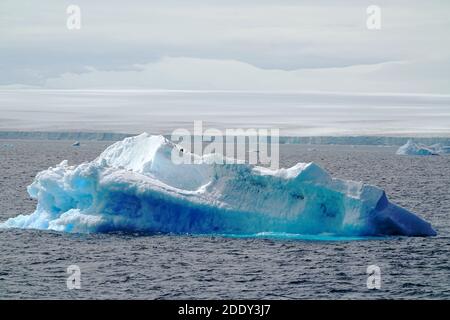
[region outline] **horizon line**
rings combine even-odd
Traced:
[[[450,98],[450,94],[442,93],[417,93],[395,92],[345,92],[338,91],[292,90],[260,90],[210,89],[157,89],[135,88],[125,89],[103,88],[64,89],[62,88],[9,88],[0,86],[0,92],[82,92],[99,92],[112,93],[116,92],[121,93],[172,93],[241,93],[264,94],[303,94],[320,95],[365,96],[391,96],[395,97],[399,96],[410,97],[435,97]]]

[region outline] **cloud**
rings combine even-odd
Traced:
[[[450,88],[448,78],[448,70],[440,69],[441,61],[428,61],[425,65],[421,62],[411,62],[403,61],[335,68],[320,68],[302,69],[293,71],[261,69],[246,63],[232,60],[222,60],[179,57],[166,57],[158,61],[142,65],[136,65],[133,70],[105,71],[89,68],[83,73],[66,73],[62,76],[46,80],[45,87],[51,89],[157,89],[180,90],[254,90],[283,91],[317,91],[340,92],[380,92],[399,93],[403,92],[428,93],[450,93]],[[433,74],[433,77],[421,77],[425,73]]]
[[[360,91],[387,90],[447,92],[441,70],[447,70],[450,65],[450,42],[445,42],[450,25],[448,13],[450,2],[409,0],[377,1],[382,10],[382,30],[368,31],[365,24],[367,3],[356,0],[336,1],[326,0],[250,0],[245,2],[234,0],[196,0],[188,2],[180,0],[134,0],[123,2],[77,0],[82,12],[82,30],[69,32],[66,27],[66,8],[72,1],[41,0],[38,4],[29,0],[2,0],[0,15],[0,85],[16,84],[70,88],[70,78],[75,87],[99,86],[161,88],[264,88],[291,90],[336,90],[342,89]],[[176,66],[181,70],[171,70]]]

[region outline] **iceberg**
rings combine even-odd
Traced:
[[[430,146],[427,146],[423,144],[413,142],[412,140],[408,140],[408,142],[404,145],[399,148],[396,153],[398,155],[435,155],[450,154],[450,146],[445,146],[441,143],[437,143]]]
[[[438,153],[434,148],[425,146],[425,145],[416,143],[411,140],[407,140],[409,141],[404,145],[400,147],[399,148],[396,152],[397,155],[418,155],[422,156],[433,155],[438,155]]]
[[[151,233],[239,235],[276,234],[299,235],[374,236],[398,235],[411,236],[432,236],[436,234],[430,224],[407,210],[390,202],[382,189],[361,183],[333,178],[316,163],[299,163],[293,167],[275,170],[243,163],[219,164],[218,155],[199,156],[191,154],[162,136],[144,134],[130,137],[111,145],[95,160],[75,166],[69,165],[67,161],[39,173],[28,189],[30,196],[38,200],[37,208],[33,214],[14,217],[1,224],[2,228],[30,228],[79,233],[104,232],[138,232]],[[173,151],[183,153],[196,158],[195,164],[176,164],[170,159]]]

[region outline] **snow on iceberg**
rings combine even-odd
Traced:
[[[404,145],[400,147],[399,148],[396,153],[398,155],[418,155],[422,156],[431,155],[437,155],[439,154],[437,150],[432,146],[433,147],[428,147],[422,144],[420,144],[416,143],[411,140],[407,140],[409,141]]]
[[[115,231],[237,235],[259,234],[266,233],[351,236],[405,235],[410,236],[430,236],[436,234],[429,223],[395,204],[389,202],[383,190],[358,182],[334,179],[315,163],[299,163],[291,168],[276,170],[245,164],[217,164],[213,155],[197,156],[196,164],[174,164],[171,160],[172,151],[180,147],[161,136],[142,134],[116,143],[108,148],[94,161],[76,166],[71,166],[65,161],[53,168],[40,172],[28,189],[30,196],[38,200],[36,211],[30,215],[21,215],[3,222],[2,227],[44,229],[79,233]]]

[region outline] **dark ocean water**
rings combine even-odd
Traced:
[[[269,299],[355,298],[364,299],[391,298],[450,299],[450,157],[404,157],[395,155],[395,148],[388,147],[295,145],[282,145],[281,149],[281,166],[290,166],[298,162],[316,161],[337,177],[362,181],[383,187],[393,201],[420,215],[431,222],[439,236],[430,238],[396,238],[349,241],[310,241],[267,239],[158,235],[102,234],[83,235],[29,230],[0,230],[0,298],[90,298],[99,299],[132,298],[155,299],[226,298]],[[36,204],[26,193],[26,186],[31,183],[37,172],[66,159],[72,164],[93,159],[107,146],[107,142],[87,142],[76,148],[66,141],[12,141],[0,141],[0,221],[20,214],[33,212]],[[82,289],[69,291],[66,286],[67,267],[74,264],[80,266]],[[367,278],[366,269],[368,265],[378,265],[381,269],[381,290],[368,290],[366,284]]]

